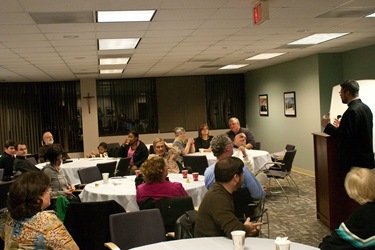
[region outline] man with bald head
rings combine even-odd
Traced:
[[[43,140],[42,144],[43,146],[39,148],[38,153],[38,159],[39,163],[42,163],[46,161],[44,157],[45,154],[49,148],[53,146],[56,148],[60,149],[62,153],[63,159],[70,159],[70,158],[67,153],[64,149],[60,144],[55,144],[54,141],[52,133],[47,131],[43,135]]]

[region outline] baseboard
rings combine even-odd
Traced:
[[[296,172],[310,176],[315,177],[315,172],[313,171],[308,170],[294,166],[293,166],[292,170]]]

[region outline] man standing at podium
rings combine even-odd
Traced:
[[[344,113],[341,119],[337,118],[334,119],[334,124],[330,124],[330,114],[324,115],[321,124],[324,128],[324,132],[339,139],[340,147],[340,166],[343,171],[348,172],[352,166],[371,168],[374,168],[373,133],[373,115],[369,107],[360,100],[359,95],[359,84],[353,80],[347,80],[341,84],[340,96],[343,103],[348,105],[348,109]]]

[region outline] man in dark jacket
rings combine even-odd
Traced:
[[[3,153],[0,158],[0,168],[5,170],[4,171],[3,181],[9,181],[12,179],[13,173],[13,168],[15,156],[14,158],[15,152],[15,142],[11,140],[7,140],[4,145]]]
[[[28,160],[26,159],[27,153],[28,152],[27,149],[26,144],[22,142],[18,142],[20,143],[16,143],[15,147],[16,151],[16,157],[14,161],[14,170],[22,172],[22,173],[30,171],[36,172],[40,172],[40,169],[39,169],[33,164]]]

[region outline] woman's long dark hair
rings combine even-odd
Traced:
[[[42,199],[40,198],[49,187],[50,185],[50,179],[46,174],[37,172],[26,172],[16,179],[16,180],[11,186],[9,191],[8,202],[8,209],[12,218],[17,220],[34,216],[38,212],[42,211]]]

